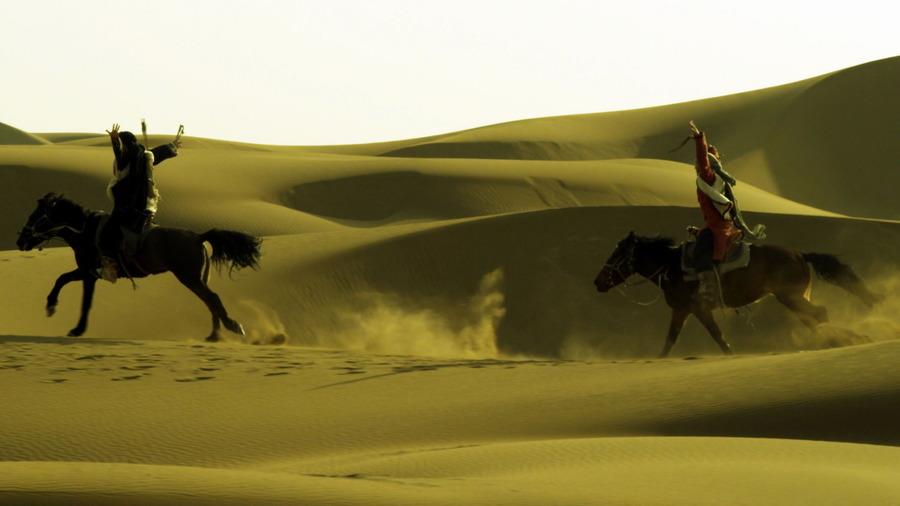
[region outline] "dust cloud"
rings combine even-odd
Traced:
[[[379,293],[369,293],[360,296],[361,310],[343,312],[339,319],[337,331],[327,337],[326,345],[371,353],[463,358],[485,358],[498,356],[496,330],[505,314],[504,297],[501,287],[504,276],[500,268],[483,275],[475,294],[460,304],[426,308],[419,307],[395,295]]]
[[[805,329],[796,329],[792,336],[794,343],[800,348],[827,348],[884,341],[900,338],[900,275],[900,271],[889,271],[875,277],[869,276],[866,281],[868,288],[884,298],[871,309],[862,305],[857,298],[837,289],[819,290],[818,298],[814,287],[813,302],[828,307],[829,322],[821,325],[813,332]]]
[[[250,316],[243,322],[246,334],[245,339],[246,343],[258,345],[271,344],[275,345],[280,344],[284,344],[289,340],[287,329],[274,309],[258,301],[247,299],[239,300],[239,304],[248,311]]]

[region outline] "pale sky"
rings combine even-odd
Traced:
[[[617,110],[673,103],[778,85],[878,59],[900,55],[900,1],[842,1],[556,1],[302,0],[78,1],[0,0],[0,121],[31,132],[101,132],[114,122],[138,131],[140,117],[147,117],[152,133],[173,133],[181,122],[189,135],[265,143],[302,145],[354,143],[419,137],[523,118]]]

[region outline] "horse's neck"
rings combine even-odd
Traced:
[[[75,248],[80,245],[83,241],[83,234],[79,234],[67,228],[62,230],[58,233],[58,237],[64,241],[71,247]]]
[[[651,254],[646,256],[644,260],[644,267],[637,273],[648,279],[654,280],[659,276],[663,275],[675,264],[674,259],[676,259],[679,251],[677,248],[668,248],[660,254],[656,255]]]
[[[75,248],[93,239],[89,235],[89,226],[91,223],[92,213],[85,210],[80,216],[76,215],[65,221],[66,228],[61,229],[58,236],[66,242],[70,246]]]

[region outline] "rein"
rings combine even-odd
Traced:
[[[676,147],[668,151],[668,153],[672,153],[677,151],[684,147],[687,143],[693,139],[693,136],[688,136]]]
[[[77,235],[83,234],[87,226],[88,219],[86,217],[83,225],[80,230],[69,224],[56,225],[44,231],[36,232],[34,229],[45,221],[50,221],[49,217],[46,213],[30,226],[27,225],[23,227],[23,231],[27,231],[34,238],[41,241],[35,246],[39,249],[43,248],[43,244],[56,237],[58,237],[58,232],[64,230],[68,230]]]
[[[661,275],[667,266],[663,265],[655,271],[650,276],[646,276],[641,280],[633,284],[628,284],[627,279],[636,274],[633,269],[633,251],[627,259],[623,258],[613,265],[606,264],[605,266],[613,270],[623,279],[623,283],[615,285],[616,290],[625,298],[632,302],[641,306],[649,306],[658,302],[662,295],[662,291],[661,284],[663,275]],[[657,277],[656,284],[660,291],[654,299],[648,302],[644,302],[633,300],[627,294],[626,289],[641,285],[652,281],[653,277]],[[633,272],[626,277],[621,269],[623,263],[627,262],[627,268]]]

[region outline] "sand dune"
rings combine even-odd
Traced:
[[[683,125],[690,119],[697,120],[723,152],[736,177],[788,198],[850,215],[898,219],[900,208],[890,189],[899,182],[896,161],[900,156],[900,148],[894,140],[900,103],[895,91],[900,84],[900,56],[770,89],[688,103],[630,111],[528,120],[469,130],[385,152],[389,156],[570,160],[628,158],[650,158],[688,161],[692,155],[689,148],[677,153],[668,153],[685,134]]]
[[[357,466],[334,467],[338,474],[311,473],[306,475],[197,467],[69,462],[0,463],[0,500],[20,504],[159,504],[188,502],[192,504],[303,504],[313,505],[358,504],[534,504],[721,504],[724,499],[733,504],[892,504],[899,492],[894,473],[899,458],[895,449],[853,445],[765,440],[696,438],[607,438],[492,445],[414,453],[366,461]],[[365,470],[343,475],[345,469]]]
[[[616,160],[589,162],[542,162],[495,160],[473,163],[460,160],[437,160],[427,161],[338,155],[230,152],[185,149],[182,155],[158,168],[156,176],[166,206],[161,206],[160,224],[198,229],[225,222],[236,228],[263,235],[311,232],[412,221],[426,221],[574,206],[693,206],[696,200],[691,167],[684,164],[650,160]],[[0,226],[16,229],[23,223],[35,200],[52,188],[95,210],[110,207],[104,191],[111,172],[110,149],[59,146],[3,148],[0,183],[20,188],[3,203]],[[741,198],[745,210],[804,215],[835,216],[839,214],[789,200],[743,183]],[[14,237],[0,238],[0,246],[14,248]]]
[[[0,122],[0,145],[41,145],[48,144],[48,141],[42,138],[37,135],[26,132]]]
[[[98,286],[88,332],[82,339],[61,338],[77,320],[81,291],[77,284],[63,290],[57,314],[48,319],[42,306],[55,278],[74,266],[71,251],[56,241],[41,251],[14,252],[16,234],[42,194],[59,191],[89,208],[106,209],[112,157],[106,136],[94,133],[29,133],[0,124],[0,304],[0,400],[6,408],[0,425],[0,503],[28,504],[897,504],[900,331],[900,210],[892,193],[898,155],[894,135],[900,59],[894,57],[778,88],[642,110],[527,120],[418,139],[352,146],[273,146],[187,137],[180,155],[157,169],[162,225],[193,229],[228,228],[264,236],[262,269],[214,276],[211,285],[248,334],[214,345],[204,343],[210,320],[204,305],[170,275]],[[662,345],[669,311],[651,283],[600,295],[591,282],[616,243],[630,231],[683,238],[685,225],[700,225],[689,149],[668,153],[684,137],[688,119],[698,120],[724,152],[749,222],[767,224],[770,242],[797,249],[837,254],[886,299],[872,310],[821,279],[814,282],[813,301],[828,306],[832,321],[813,334],[772,298],[718,317],[738,356],[724,358],[697,322],[689,320],[671,360],[652,360]],[[154,133],[150,144],[167,142],[172,136]]]
[[[372,355],[338,350],[110,340],[81,340],[14,337],[2,338],[7,354],[2,371],[7,412],[0,425],[8,436],[0,446],[6,459],[0,487],[7,498],[50,497],[60,501],[99,497],[111,504],[139,500],[155,505],[181,496],[194,501],[304,501],[308,504],[436,503],[519,504],[620,502],[629,504],[714,503],[725,498],[747,503],[846,503],[889,504],[898,493],[894,476],[900,454],[895,447],[848,443],[896,444],[898,374],[892,372],[900,350],[896,342],[798,354],[681,360],[584,363],[546,360],[429,359],[424,357]]]

